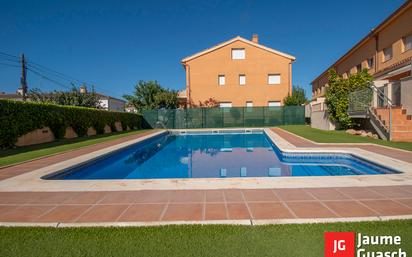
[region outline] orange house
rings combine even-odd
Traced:
[[[280,106],[285,96],[292,91],[292,63],[295,59],[295,57],[267,47],[258,43],[258,36],[254,35],[252,41],[243,38],[238,36],[232,39],[183,59],[181,62],[186,72],[186,90],[181,95],[186,96],[186,103],[188,107],[194,107],[202,104],[211,98],[217,101],[221,107],[266,106]]]

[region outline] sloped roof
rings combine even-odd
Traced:
[[[219,44],[213,47],[204,50],[195,54],[182,59],[181,63],[185,63],[191,60],[223,47],[232,43],[236,41],[241,41],[245,43],[256,47],[267,51],[281,56],[289,59],[293,61],[296,59],[294,56],[284,53],[268,47],[262,45],[246,39],[239,36]]]
[[[375,28],[372,28],[368,34],[364,37],[350,49],[336,61],[325,70],[311,82],[312,86],[315,81],[319,79],[329,71],[330,69],[339,64],[352,54],[355,51],[369,40],[375,36],[387,26],[395,19],[399,16],[409,8],[411,7],[412,3],[412,1],[408,0],[384,20]]]

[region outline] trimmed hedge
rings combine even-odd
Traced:
[[[128,127],[132,129],[140,129],[142,119],[141,115],[121,112],[113,112],[91,108],[72,106],[65,106],[50,104],[27,102],[0,99],[0,148],[12,147],[20,136],[37,129],[44,127],[50,127],[56,139],[63,138],[67,127],[72,127],[79,137],[87,135],[87,131],[89,127],[93,127],[98,134],[103,134],[105,124],[109,125],[114,132],[115,130],[115,122],[121,122],[124,131]]]

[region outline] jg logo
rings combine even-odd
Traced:
[[[333,254],[334,252],[335,254],[338,250],[341,251],[345,251],[346,249],[345,244],[345,240],[334,240]]]
[[[355,232],[325,232],[325,257],[355,257]]]

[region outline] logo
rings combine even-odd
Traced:
[[[324,257],[355,257],[355,232],[325,232],[324,237],[325,235],[325,252]]]

